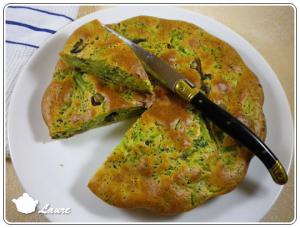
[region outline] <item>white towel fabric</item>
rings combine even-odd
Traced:
[[[48,5],[44,6],[40,5],[10,5],[5,10],[5,47],[6,51],[5,62],[6,70],[5,74],[6,90],[6,110],[8,110],[11,95],[18,76],[22,68],[27,62],[33,53],[49,38],[57,31],[64,26],[72,22],[77,17],[79,6],[53,5],[54,6]],[[9,151],[8,144],[6,144],[6,154],[8,155]]]

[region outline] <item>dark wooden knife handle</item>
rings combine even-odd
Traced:
[[[276,183],[281,185],[286,183],[288,179],[286,172],[283,166],[278,159],[274,154],[265,144],[261,139],[257,136],[246,126],[240,121],[229,113],[211,101],[203,94],[200,92],[193,96],[193,97],[190,101],[194,106],[195,108],[199,109],[206,118],[209,119],[220,128],[229,135],[238,141],[244,146],[254,153],[263,163],[269,171],[273,179]]]

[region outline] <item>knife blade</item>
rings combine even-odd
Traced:
[[[263,163],[268,170],[273,180],[278,184],[282,185],[286,183],[288,179],[288,177],[284,167],[279,160],[271,150],[258,136],[239,120],[222,108],[208,98],[191,82],[183,75],[178,72],[168,64],[155,55],[144,49],[130,40],[124,37],[110,28],[105,26],[107,30],[118,37],[130,47],[141,61],[147,72],[149,73],[165,86],[185,100],[190,103],[196,108],[201,111],[204,116],[209,119],[221,129],[256,155]]]

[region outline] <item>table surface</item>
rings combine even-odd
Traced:
[[[215,19],[229,27],[246,39],[261,53],[274,70],[280,81],[285,91],[293,114],[294,114],[294,34],[294,9],[290,6],[206,6],[196,5],[190,6],[186,5],[181,7],[206,15]],[[27,215],[22,214],[16,211],[15,206],[11,201],[14,198],[16,198],[24,192],[16,175],[11,161],[7,158],[6,163],[6,220],[10,222],[47,222],[47,219],[41,215],[34,213]],[[294,161],[289,174],[289,182],[285,185],[279,198],[268,213],[262,220],[262,222],[291,222],[294,218]],[[97,6],[80,6],[78,17],[80,17],[98,10],[112,6],[97,5]]]

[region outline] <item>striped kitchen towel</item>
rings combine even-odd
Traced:
[[[79,6],[53,5],[9,5],[5,10],[5,47],[6,51],[5,62],[6,70],[5,75],[6,91],[6,110],[8,110],[11,95],[17,78],[22,68],[33,54],[43,43],[64,26],[70,23],[77,17]],[[6,152],[8,153],[9,149],[6,144]]]

